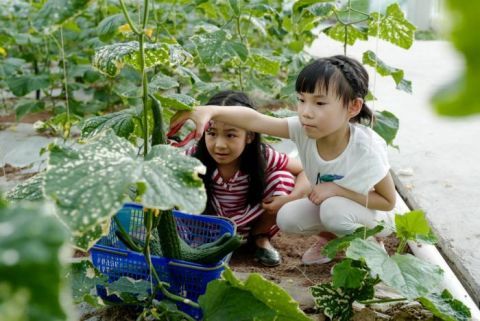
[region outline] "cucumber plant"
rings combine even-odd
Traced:
[[[437,317],[444,321],[461,320],[469,321],[471,317],[470,310],[461,301],[454,299],[448,291],[438,288],[443,276],[443,271],[437,266],[421,260],[410,254],[403,254],[407,241],[412,241],[433,243],[435,240],[423,212],[419,211],[412,211],[401,215],[397,213],[395,217],[396,235],[400,241],[395,254],[391,256],[377,243],[372,240],[373,236],[384,227],[380,226],[370,230],[360,228],[352,234],[332,241],[323,249],[326,255],[333,258],[339,250],[346,249],[346,258],[334,266],[332,270],[332,282],[316,285],[310,288],[317,307],[333,320],[345,321],[350,320],[353,314],[352,304],[356,301],[365,304],[411,301],[416,300]],[[384,283],[395,290],[403,297],[374,300],[375,292],[374,286],[380,282]]]

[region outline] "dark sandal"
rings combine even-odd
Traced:
[[[258,247],[254,241],[260,238],[266,237],[271,238],[267,235],[269,234],[261,233],[252,236],[253,241],[256,248],[254,255],[254,259],[260,263],[265,266],[270,267],[278,266],[281,262],[281,256],[279,252],[275,249],[274,248],[270,249]]]

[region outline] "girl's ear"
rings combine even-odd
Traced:
[[[364,101],[362,98],[355,98],[349,105],[348,110],[348,114],[350,118],[352,118],[358,115],[363,107]]]

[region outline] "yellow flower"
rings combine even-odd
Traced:
[[[122,33],[127,33],[132,32],[132,30],[129,24],[127,22],[126,24],[122,25],[118,28],[118,31]]]
[[[146,29],[145,30],[145,35],[149,38],[151,38],[153,33],[153,28],[148,28]]]
[[[0,55],[4,56],[5,58],[7,55],[7,53],[5,49],[1,47],[0,48]]]

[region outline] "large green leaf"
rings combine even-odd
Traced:
[[[373,242],[356,239],[351,242],[349,247],[346,252],[346,256],[355,260],[364,260],[374,276],[379,276],[382,281],[398,291],[407,298],[412,300],[427,295],[435,290],[441,282],[443,271],[437,266],[423,261],[409,254],[400,255],[396,254],[391,257],[378,245]]]
[[[60,24],[61,25],[71,18],[76,16],[86,9],[88,5],[91,0],[48,0],[38,12],[32,20],[34,23],[34,25],[37,29],[50,34],[54,32]]]
[[[46,88],[50,86],[50,83],[48,75],[25,75],[23,76],[13,77],[7,79],[7,83],[10,89],[15,96],[24,96],[29,93],[33,91]]]
[[[71,298],[67,295],[64,273],[67,252],[61,249],[65,248],[68,237],[66,231],[53,214],[53,207],[36,203],[18,203],[9,208],[0,208],[0,320],[17,321],[43,321],[47,320],[56,321],[71,320]]]
[[[395,214],[395,223],[397,236],[401,239],[408,240],[414,240],[416,241],[419,236],[427,237],[430,233],[431,229],[423,211],[419,210],[415,210],[404,214]]]
[[[197,102],[194,98],[184,94],[167,94],[163,95],[154,95],[162,105],[162,107],[171,109],[177,111],[185,110],[190,111]]]
[[[383,110],[385,111],[375,111],[375,120],[373,128],[375,132],[376,132],[385,140],[388,145],[394,146],[393,143],[399,128],[399,120],[393,113]]]
[[[104,305],[103,300],[94,293],[97,285],[100,285],[104,286],[108,284],[108,278],[100,273],[93,265],[91,261],[88,258],[72,264],[66,276],[70,283],[72,290],[74,301],[77,304],[85,302],[92,306],[99,307]]]
[[[224,280],[214,280],[209,283],[205,294],[199,297],[198,301],[202,309],[204,316],[204,321],[245,320],[284,321],[305,321],[310,320],[299,308],[298,303],[291,298],[288,293],[277,285],[264,279],[261,275],[255,273],[249,275],[248,279],[244,282],[236,279],[232,272],[227,268],[223,274]]]
[[[45,172],[41,172],[23,182],[20,183],[8,192],[6,195],[7,198],[13,200],[26,200],[33,201],[40,200],[44,199],[43,190],[43,183],[45,175]]]
[[[149,282],[145,280],[137,280],[127,277],[122,277],[115,281],[111,283],[106,286],[107,296],[114,295],[121,299],[125,304],[133,303],[132,304],[146,301],[149,295],[148,291],[152,290],[153,285]]]
[[[96,30],[99,37],[102,41],[107,41],[111,39],[118,31],[118,29],[122,24],[127,23],[123,14],[114,14],[116,15],[109,16],[102,20],[97,27]]]
[[[280,61],[258,54],[252,54],[248,59],[246,64],[255,70],[263,74],[270,75],[278,75],[281,66]]]
[[[208,66],[213,66],[221,63],[224,59],[237,56],[244,61],[248,58],[248,49],[241,43],[231,41],[232,35],[223,29],[222,30],[218,30],[208,33],[193,36],[191,39],[195,45],[200,58],[203,63]]]
[[[357,40],[367,40],[368,38],[367,33],[360,29],[354,25],[344,25],[340,23],[336,23],[335,25],[324,30],[323,32],[330,37],[338,41],[345,42],[349,45],[353,45]]]
[[[432,312],[436,316],[445,321],[466,321],[471,320],[471,313],[468,307],[464,305],[461,301],[454,299],[452,295],[445,289],[441,294],[437,293],[432,293],[426,297],[422,297],[417,300],[426,308]]]
[[[465,1],[447,0],[446,2],[451,12],[451,17],[453,18],[451,39],[456,48],[463,54],[465,65],[464,70],[460,77],[440,88],[433,97],[433,103],[437,112],[443,115],[450,116],[465,116],[480,113],[480,102],[478,98],[478,85],[480,82],[480,54],[479,56],[480,44],[478,41],[478,31],[480,24],[480,20],[477,13],[480,12],[480,1]]]
[[[372,13],[369,22],[368,34],[371,36],[377,36],[398,46],[406,49],[410,48],[414,40],[415,26],[405,19],[404,15],[400,7],[397,3],[389,5],[385,15],[376,12]]]
[[[112,77],[118,75],[125,64],[129,65],[140,71],[140,58],[139,44],[137,40],[125,43],[117,43],[99,48],[96,52],[93,59],[93,66],[105,75]],[[146,69],[158,65],[174,65],[179,63],[183,63],[189,59],[190,55],[178,45],[173,45],[162,43],[147,43],[144,45],[145,51],[145,63]]]
[[[345,259],[338,263],[334,266],[332,274],[332,283],[335,288],[360,288],[366,277],[369,272],[363,268],[352,265],[353,261],[349,259]]]
[[[174,78],[161,74],[156,74],[148,84],[151,91],[166,90],[174,88],[179,86],[179,84]]]
[[[382,76],[391,76],[394,80],[397,86],[397,89],[410,93],[412,93],[412,88],[411,81],[404,79],[404,71],[400,69],[393,67],[389,66],[376,56],[376,55],[373,51],[367,50],[363,55],[362,59],[363,63],[371,66],[375,68],[378,73]]]
[[[363,239],[373,236],[383,230],[383,226],[379,225],[371,229],[368,229],[364,227],[360,227],[352,233],[341,237],[336,238],[327,243],[323,249],[323,253],[330,258],[334,258],[339,251],[344,250],[349,246],[351,241],[358,238]]]
[[[12,58],[2,59],[0,61],[0,78],[7,78],[17,74],[22,68],[22,67],[26,66],[26,61],[22,59],[18,58],[16,58],[10,57]]]
[[[134,119],[137,115],[135,109],[130,109],[122,110],[118,112],[110,113],[104,115],[92,117],[85,121],[81,131],[81,138],[87,138],[92,137],[103,131],[111,128],[118,136],[128,139],[130,135],[134,132],[135,128],[135,124]]]
[[[20,100],[15,106],[16,120],[19,121],[27,114],[37,112],[44,110],[45,104],[43,101],[39,100]]]
[[[130,186],[139,183],[146,184],[147,190],[143,196],[143,203],[145,207],[164,209],[176,208],[192,213],[202,213],[206,201],[206,197],[202,182],[197,174],[205,169],[197,159],[183,155],[178,149],[165,145],[154,146],[146,158],[137,156],[137,150],[127,141],[117,136],[110,130],[96,136],[95,140],[77,149],[56,146],[51,149],[48,169],[45,179],[45,194],[56,201],[59,217],[70,229],[75,237],[75,245],[83,249],[88,249],[95,241],[94,237],[84,238],[92,233],[97,237],[102,233],[108,231],[109,218],[121,207]]]

